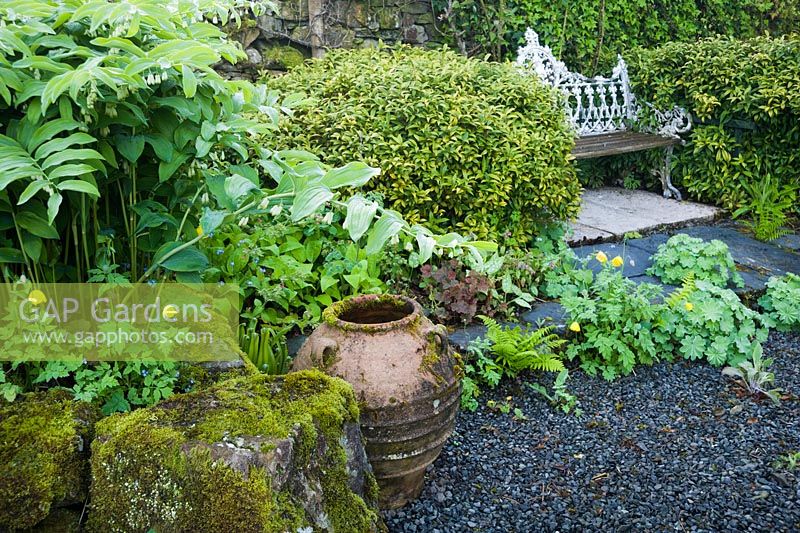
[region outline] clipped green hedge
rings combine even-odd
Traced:
[[[673,176],[694,198],[734,209],[748,201],[742,182],[756,182],[769,173],[778,184],[800,184],[800,36],[780,38],[760,37],[743,41],[720,37],[703,40],[694,44],[674,43],[651,50],[636,50],[628,57],[632,81],[637,94],[661,107],[677,104],[689,108],[695,122],[686,146],[678,151]]]
[[[387,205],[403,213],[410,222],[423,222],[440,230],[470,231],[481,237],[509,237],[523,243],[533,237],[537,221],[572,218],[578,211],[580,187],[568,158],[574,142],[555,92],[532,79],[519,76],[513,66],[466,58],[449,50],[429,51],[409,47],[330,51],[324,59],[310,62],[271,83],[281,90],[305,90],[310,97],[308,104],[295,112],[293,120],[285,121],[274,143],[280,148],[302,148],[318,154],[330,165],[359,159],[383,170],[367,186],[382,194]]]

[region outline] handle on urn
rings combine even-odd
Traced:
[[[335,363],[336,357],[339,351],[339,345],[335,340],[325,337],[319,337],[315,339],[310,351],[310,356],[313,366],[318,368],[325,369],[331,366]]]

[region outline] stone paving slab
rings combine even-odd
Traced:
[[[576,222],[572,224],[574,234],[570,240],[572,244],[620,239],[628,232],[646,232],[665,227],[711,222],[722,212],[717,208],[701,204],[665,199],[660,195],[645,191],[606,187],[584,190],[581,211]]]
[[[570,239],[571,243],[593,242],[606,241],[615,238],[614,234],[576,222],[571,225],[573,233]]]
[[[683,233],[706,240],[719,239],[727,244],[736,263],[746,266],[769,275],[781,275],[787,272],[800,273],[800,255],[783,249],[772,244],[759,241],[731,227],[730,226],[700,226],[681,230]]]
[[[791,251],[800,252],[800,234],[788,234],[780,237],[771,243]]]

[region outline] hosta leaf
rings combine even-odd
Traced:
[[[417,231],[416,238],[419,249],[419,260],[421,264],[427,262],[431,257],[436,244],[436,240],[423,232],[420,228]]]
[[[0,263],[24,263],[24,257],[21,251],[17,249],[11,248],[0,248]]]
[[[208,260],[207,256],[195,247],[191,246],[185,248],[166,259],[161,259],[166,255],[184,244],[179,242],[171,242],[163,244],[156,253],[154,259],[154,263],[174,272],[199,272],[205,270],[208,266]]]
[[[22,238],[22,242],[24,253],[35,262],[39,262],[42,250],[42,239],[27,232],[23,232]]]
[[[166,181],[175,174],[175,173],[185,162],[189,160],[190,156],[184,153],[180,153],[169,162],[165,162],[163,161],[159,163],[158,173],[160,182]]]
[[[237,174],[225,178],[224,189],[225,193],[227,196],[233,203],[238,204],[239,200],[252,191],[258,188],[253,182],[242,176]]]
[[[143,153],[145,145],[145,137],[142,135],[116,135],[116,145],[118,152],[131,163],[135,163]]]
[[[212,210],[204,207],[204,211],[200,221],[200,226],[204,235],[208,235],[219,227],[223,223],[225,218],[230,212],[224,211]]]

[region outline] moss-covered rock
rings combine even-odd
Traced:
[[[26,531],[30,533],[79,533],[81,530],[82,506],[79,505],[68,508],[57,508],[52,510],[45,519],[32,528]]]
[[[309,526],[317,530],[350,532],[373,531],[383,527],[376,509],[377,488],[365,454],[358,424],[358,408],[349,384],[316,371],[292,373],[284,377],[253,375],[232,379],[198,392],[175,396],[151,408],[111,416],[97,424],[97,437],[92,445],[92,479],[89,529],[93,531],[146,531],[151,528],[161,533],[176,531],[292,531]]]
[[[302,64],[306,59],[302,52],[291,46],[269,46],[262,49],[261,53],[265,67],[268,68],[287,70]]]
[[[30,528],[43,520],[54,507],[64,504],[82,503],[85,499],[88,487],[88,451],[95,421],[100,417],[97,408],[88,403],[75,401],[64,391],[53,390],[46,393],[33,393],[24,395],[12,403],[0,403],[0,530]]]

